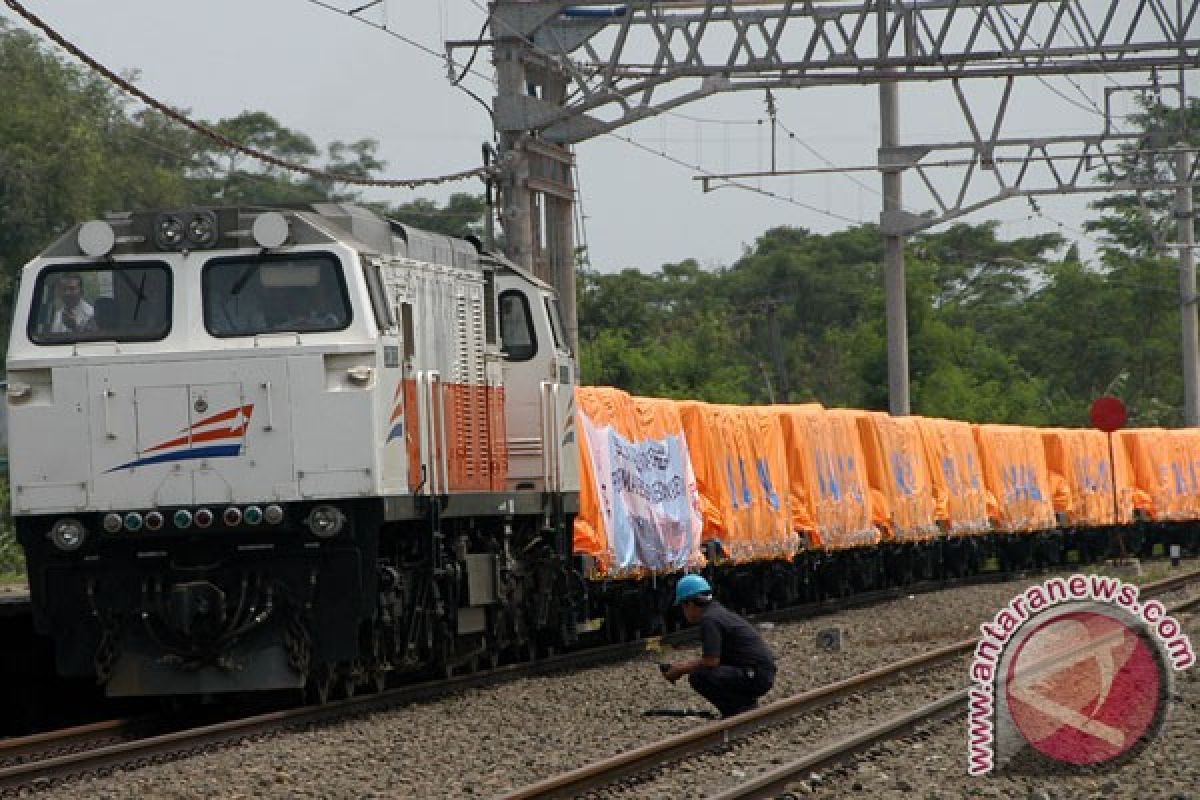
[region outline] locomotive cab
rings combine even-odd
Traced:
[[[95,675],[112,695],[201,693],[382,682],[388,671],[457,658],[463,636],[480,648],[495,626],[522,637],[531,629],[518,611],[505,612],[496,573],[504,533],[566,525],[572,506],[544,493],[575,490],[574,460],[569,403],[555,376],[572,374],[569,353],[546,345],[522,360],[501,349],[495,291],[524,294],[543,315],[530,317],[531,335],[552,342],[546,285],[463,241],[400,226],[354,206],[320,204],[296,209],[209,209],[121,214],[75,227],[23,269],[8,357],[12,508],[27,560],[36,627],[55,639],[58,670],[65,675]],[[509,450],[529,475],[509,481]],[[494,518],[481,526],[480,507]]]
[[[562,325],[558,299],[551,287],[511,264],[495,279],[504,366],[504,386],[515,393],[507,403],[508,450],[509,454],[508,487],[515,490],[557,490],[578,484],[578,464],[576,458],[560,459],[562,437],[573,429],[575,372],[573,357]]]

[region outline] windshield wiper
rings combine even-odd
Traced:
[[[258,267],[260,263],[252,263],[247,265],[232,286],[230,291],[230,295],[236,297],[244,288],[253,273]]]
[[[145,283],[148,277],[148,273],[143,270],[140,283],[136,286],[126,272],[122,270],[117,270],[117,273],[130,290],[133,292],[137,300],[133,312],[132,319],[137,320],[141,305],[147,299],[144,291]]]

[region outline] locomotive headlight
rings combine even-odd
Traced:
[[[366,386],[371,383],[375,371],[369,366],[359,365],[347,369],[347,377],[350,383],[362,386]]]
[[[214,522],[214,515],[208,508],[201,508],[195,512],[194,519],[196,525],[201,528],[207,528]]]
[[[183,242],[186,234],[185,222],[178,216],[171,214],[164,214],[159,217],[155,226],[155,238],[157,246],[161,249],[171,250],[179,248]]]
[[[313,534],[321,538],[331,538],[337,535],[344,527],[346,520],[345,516],[336,506],[322,505],[314,508],[310,513],[305,523]]]
[[[72,552],[78,550],[85,542],[88,533],[80,521],[71,518],[57,520],[48,535],[52,543],[60,550],[66,552]]]
[[[279,505],[273,504],[267,506],[264,511],[264,518],[267,523],[273,525],[281,523],[284,518],[284,511]]]
[[[136,532],[141,530],[144,521],[142,515],[136,512],[130,512],[125,516],[124,525],[127,530],[131,532]]]
[[[257,525],[261,523],[263,519],[263,514],[262,509],[257,506],[252,505],[247,507],[244,512],[243,518],[246,523],[250,525]]]
[[[217,234],[216,216],[211,212],[197,212],[189,220],[187,224],[187,239],[194,247],[201,248],[211,247],[216,242]]]
[[[222,518],[225,525],[229,527],[235,527],[240,524],[243,518],[243,514],[238,508],[231,506],[224,510]]]
[[[193,519],[191,512],[185,509],[181,509],[174,512],[173,520],[175,527],[179,529],[187,529],[192,525]]]
[[[145,515],[145,527],[151,531],[157,531],[161,529],[164,523],[164,517],[159,511],[151,511]]]
[[[103,527],[105,531],[111,534],[118,533],[122,528],[123,524],[123,520],[120,514],[114,513],[107,513],[103,520]]]

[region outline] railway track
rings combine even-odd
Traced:
[[[492,670],[416,684],[323,705],[278,710],[182,729],[161,719],[113,720],[0,741],[0,794],[12,794],[25,788],[47,786],[66,779],[104,773],[127,766],[166,761],[285,731],[305,728],[441,697],[454,692],[485,687],[542,674],[579,669],[642,655],[648,640],[636,640],[499,667]],[[885,683],[899,674],[926,669],[964,654],[967,643],[959,643],[799,696],[790,698],[732,719],[703,726],[670,746],[676,755],[713,748],[772,724],[776,713],[794,716],[835,701],[839,697]],[[902,595],[1018,579],[1023,575],[988,573],[945,584],[917,584],[754,615],[754,620],[793,620],[886,602]],[[1143,594],[1162,593],[1200,579],[1200,571],[1143,587]],[[663,759],[653,744],[645,749],[644,759],[620,773],[625,776]],[[666,633],[660,640],[679,643],[696,637],[694,629]],[[601,780],[606,769],[618,769],[614,764],[599,767],[594,779]],[[550,797],[564,794],[517,794],[511,797]]]
[[[34,760],[43,760],[58,752],[65,753],[98,747],[127,739],[134,733],[133,720],[117,719],[96,722],[58,730],[0,740],[0,771]]]
[[[978,640],[972,637],[838,682],[780,700],[738,716],[701,725],[696,728],[584,766],[514,790],[501,796],[501,800],[540,800],[574,797],[658,771],[691,756],[725,747],[734,742],[796,720],[806,714],[846,700],[858,694],[896,682],[901,677],[947,665],[972,653]],[[775,796],[813,771],[844,760],[883,741],[899,737],[947,716],[965,713],[968,689],[962,688],[915,709],[859,731],[712,796],[711,800],[745,800]],[[1199,570],[1141,586],[1141,597],[1161,596],[1200,582]],[[1167,609],[1171,615],[1200,606],[1200,594]]]
[[[115,720],[33,735],[19,739],[0,740],[0,794],[10,794],[26,787],[39,787],[68,778],[102,773],[128,765],[164,761],[288,730],[304,728],[440,697],[454,692],[485,687],[550,672],[580,668],[641,654],[645,642],[630,642],[546,658],[542,660],[499,667],[488,671],[421,683],[319,705],[290,708],[149,735],[139,735],[136,731],[164,725],[161,720],[126,721]]]

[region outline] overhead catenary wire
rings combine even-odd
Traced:
[[[863,220],[851,218],[777,193],[734,180],[726,180],[726,184],[800,207],[826,217],[854,225],[866,224]],[[691,164],[664,151],[656,150],[631,138],[617,133],[609,132],[607,135],[625,142],[641,150],[706,177],[721,178],[718,174],[700,165]]]
[[[347,11],[322,0],[305,0],[311,4],[328,11],[342,15],[392,37],[436,59],[449,67],[449,76],[452,86],[461,90],[485,110],[494,122],[494,110],[486,101],[473,91],[462,84],[462,80],[468,75],[475,76],[494,85],[494,78],[473,69],[474,52],[466,65],[459,64],[447,53],[440,53],[432,48],[410,37],[393,30],[386,23],[382,24],[372,22],[358,15],[363,10],[382,3],[386,10],[386,3],[381,0]],[[456,67],[462,70],[457,77],[452,73]]]
[[[440,176],[414,179],[386,179],[326,171],[283,159],[235,140],[201,123],[195,121],[147,93],[101,64],[16,0],[5,0],[6,5],[62,48],[122,91],[136,98],[173,121],[207,138],[225,148],[239,152],[254,159],[278,168],[341,184],[389,188],[413,188],[459,181],[484,176],[487,170],[481,167]],[[321,0],[308,0],[317,3]]]
[[[385,24],[374,23],[358,15],[363,10],[374,4],[369,4],[353,10],[344,10],[324,0],[306,0],[306,2],[326,10],[349,18],[357,22],[368,26],[402,42],[434,58],[442,63],[446,63],[448,56],[412,38],[392,29]],[[467,72],[488,82],[493,83],[492,77],[470,68]],[[454,66],[462,68],[464,66],[450,59],[450,63]]]

